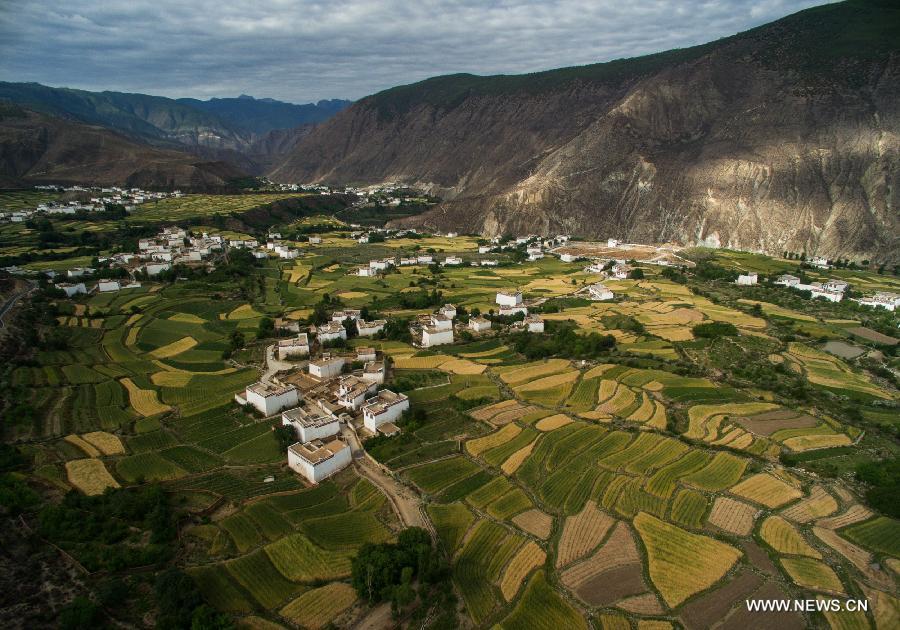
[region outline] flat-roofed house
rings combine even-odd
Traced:
[[[870,307],[881,308],[893,312],[900,307],[900,294],[888,292],[876,292],[874,295],[861,298],[856,300],[860,305]]]
[[[828,291],[838,292],[845,293],[849,287],[849,284],[845,281],[837,279],[830,279],[823,283],[823,288]]]
[[[367,322],[361,319],[356,321],[357,331],[358,335],[364,337],[368,337],[376,335],[379,332],[383,330],[387,320],[374,320]]]
[[[469,320],[468,327],[472,330],[476,332],[482,332],[491,329],[491,323],[488,319],[478,316],[480,317],[471,317]]]
[[[774,284],[783,286],[788,287],[793,287],[800,284],[800,278],[789,274],[783,274],[778,277]]]
[[[442,263],[442,265],[447,266],[454,266],[463,264],[463,258],[456,256],[447,256]]]
[[[623,263],[617,263],[610,269],[610,274],[613,278],[618,279],[627,279],[627,278],[632,268],[628,265]]]
[[[356,350],[357,353],[356,360],[364,362],[372,361],[376,360],[377,356],[375,348],[370,347],[358,347]]]
[[[513,292],[501,291],[496,294],[496,303],[500,306],[510,306],[512,307],[521,305],[523,301],[521,292]]]
[[[443,314],[451,320],[457,316],[457,310],[455,306],[451,304],[446,304],[439,309],[439,313]]]
[[[503,316],[512,316],[522,313],[520,314],[528,315],[528,309],[523,305],[518,305],[516,306],[501,306],[499,309],[499,314]]]
[[[755,285],[758,283],[758,274],[752,272],[747,274],[740,274],[737,279],[736,282],[737,285],[742,285],[746,286]]]
[[[343,357],[324,357],[314,361],[310,361],[308,366],[309,374],[322,380],[333,378],[341,374],[345,361]]]
[[[270,416],[284,409],[299,406],[299,397],[297,389],[291,385],[281,386],[260,381],[247,387],[243,399],[245,404],[250,404],[266,416]],[[240,404],[240,399],[236,397]]]
[[[452,330],[453,326],[452,319],[442,313],[437,313],[430,316],[430,325],[439,330]]]
[[[365,277],[371,277],[377,275],[377,271],[367,266],[361,266],[356,268],[354,272],[356,276]]]
[[[346,330],[340,322],[331,321],[316,327],[316,335],[319,342],[323,343],[340,339],[346,340],[347,338]]]
[[[429,255],[421,255],[417,256],[417,262],[420,264],[432,264],[433,262],[433,256]]]
[[[72,297],[79,294],[86,294],[87,290],[85,285],[82,281],[78,283],[59,283],[55,285],[56,288],[64,291],[67,297]]]
[[[309,342],[307,333],[299,333],[296,337],[287,339],[282,339],[277,342],[277,358],[281,360],[306,356],[310,354]]]
[[[361,377],[365,381],[376,384],[383,384],[385,379],[385,363],[382,361],[376,361],[372,360],[365,363]]]
[[[337,400],[339,405],[355,412],[361,408],[365,401],[366,396],[374,392],[377,387],[376,383],[366,381],[353,375],[340,376],[337,394]]]
[[[341,323],[348,318],[355,321],[359,319],[361,314],[361,310],[349,309],[341,310],[332,312],[331,321],[334,322]]]
[[[407,396],[401,393],[395,393],[389,390],[382,390],[377,396],[363,406],[364,426],[372,432],[376,432],[379,426],[387,422],[396,422],[409,407],[409,400]]]
[[[102,293],[106,292],[110,292],[119,291],[121,287],[119,282],[116,280],[107,280],[98,282],[97,286],[97,290]]]
[[[588,295],[591,300],[598,301],[604,301],[613,299],[614,295],[611,290],[601,283],[595,283],[588,286]]]
[[[288,448],[288,461],[289,467],[313,483],[317,483],[333,475],[349,465],[352,461],[351,448],[337,437],[326,442],[322,440],[316,440],[305,443],[295,443]]]
[[[527,328],[528,332],[535,333],[544,333],[544,320],[537,315],[532,315],[527,316],[524,320],[524,323]]]
[[[450,344],[454,342],[454,337],[452,328],[440,328],[430,325],[422,327],[422,338],[421,345],[426,348],[439,345]]]
[[[301,443],[319,439],[324,439],[337,434],[340,430],[340,423],[337,417],[316,405],[306,405],[282,412],[282,425],[293,427]]]

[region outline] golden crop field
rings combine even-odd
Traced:
[[[354,603],[357,599],[355,591],[350,585],[340,582],[334,582],[324,586],[305,592],[280,610],[280,614],[287,619],[300,626],[313,630],[317,630],[331,624],[337,617]]]
[[[64,440],[76,446],[89,457],[99,457],[101,454],[100,450],[94,445],[79,436],[74,434],[71,434],[64,437]]]
[[[725,531],[741,536],[747,536],[752,531],[758,510],[751,505],[726,497],[716,497],[712,510],[708,518],[709,523]]]
[[[94,431],[82,435],[83,439],[95,447],[104,455],[116,455],[125,453],[124,447],[119,437],[110,433],[103,431]]]
[[[561,567],[581,558],[595,548],[603,539],[607,531],[617,522],[606,513],[598,509],[597,504],[592,501],[588,501],[582,511],[576,515],[567,518],[564,523],[557,555],[556,566]]]
[[[536,440],[526,446],[516,451],[505,460],[501,466],[501,470],[508,475],[513,475],[524,462],[531,453],[536,443]]]
[[[102,461],[93,458],[72,460],[66,463],[66,470],[68,481],[76,488],[85,494],[90,496],[102,494],[108,488],[118,488],[119,484],[110,474]]]
[[[131,406],[140,414],[146,417],[169,411],[172,408],[162,403],[158,399],[156,390],[145,390],[140,388],[129,378],[123,378],[120,382],[127,389]]]
[[[507,566],[500,581],[500,587],[502,595],[507,602],[511,601],[524,583],[529,573],[534,569],[544,564],[547,555],[534,541],[528,541],[516,554]]]
[[[476,456],[494,447],[504,444],[515,437],[521,432],[521,428],[514,424],[507,424],[499,430],[484,437],[472,440],[466,442],[466,449],[469,454]]]
[[[817,519],[832,515],[837,511],[838,505],[834,497],[830,494],[820,485],[817,485],[812,488],[808,497],[785,509],[780,513],[786,518],[799,523],[807,523]]]
[[[198,343],[194,337],[184,337],[179,340],[158,348],[150,352],[150,356],[159,359],[170,358],[194,348]]]
[[[543,432],[549,432],[571,423],[572,419],[564,414],[556,414],[554,415],[543,418],[535,423],[535,428]]]
[[[801,491],[785,482],[767,473],[759,473],[741,482],[730,489],[731,493],[771,508],[779,507],[802,496]]]
[[[779,561],[794,583],[801,587],[837,594],[845,594],[845,588],[836,574],[829,566],[818,560],[811,558],[802,558],[781,558]]]
[[[517,366],[511,369],[498,370],[500,377],[503,381],[511,386],[519,385],[535,379],[557,373],[566,370],[570,365],[570,361],[563,359],[552,359],[545,362],[536,362],[523,367]]]

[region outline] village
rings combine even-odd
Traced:
[[[182,191],[176,190],[170,192],[146,191],[140,188],[100,187],[43,185],[34,187],[39,191],[70,193],[76,193],[82,196],[90,195],[89,200],[85,201],[52,202],[40,203],[33,208],[12,211],[0,206],[0,222],[22,223],[39,216],[69,216],[84,212],[90,213],[104,211],[110,206],[121,206],[129,213],[142,204],[168,198],[178,198],[183,196]]]

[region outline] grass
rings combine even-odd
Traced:
[[[325,549],[338,551],[355,549],[367,542],[386,542],[391,538],[391,534],[379,520],[372,514],[368,512],[350,512],[303,522],[302,528],[312,542]]]
[[[455,502],[447,504],[432,504],[427,507],[427,511],[442,544],[449,554],[453,554],[461,542],[464,536],[475,520],[475,515],[462,503]]]
[[[325,581],[339,579],[350,575],[350,554],[346,552],[327,551],[318,547],[311,542],[302,534],[292,534],[268,545],[265,550],[274,565],[283,575],[292,580],[308,582],[321,580]]]
[[[281,616],[287,618],[295,624],[313,630],[317,630],[328,625],[345,610],[350,607],[357,598],[356,593],[350,585],[344,583],[336,582],[305,592],[280,610]]]
[[[179,478],[188,474],[184,469],[155,452],[149,452],[123,458],[116,462],[116,473],[127,482],[134,483],[149,481],[165,481]]]
[[[285,578],[275,567],[264,550],[258,550],[250,554],[234,560],[228,561],[225,566],[233,578],[242,586],[265,608],[273,608],[299,592],[301,587]]]
[[[452,484],[472,475],[479,470],[478,465],[463,457],[459,456],[424,465],[409,469],[405,473],[411,481],[425,492],[436,493]]]
[[[845,528],[841,533],[850,540],[870,550],[892,556],[900,559],[900,521],[880,516],[874,519]]]
[[[236,587],[227,571],[220,564],[191,568],[186,571],[192,578],[206,601],[219,611],[238,613],[246,613],[252,611],[254,607],[242,594],[240,589]]]
[[[703,525],[708,508],[708,502],[705,496],[698,492],[687,489],[683,489],[678,492],[672,504],[671,517],[673,521],[681,525],[694,529],[701,529]]]

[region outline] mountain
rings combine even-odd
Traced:
[[[239,162],[243,159],[228,152],[247,153],[270,131],[297,127],[321,122],[348,105],[350,101],[332,100],[315,104],[297,105],[268,99],[258,100],[246,96],[204,101],[193,99],[172,99],[150,95],[115,92],[95,92],[66,88],[54,88],[35,83],[0,83],[0,100],[6,100],[37,112],[108,128],[143,142],[170,148],[194,150],[205,157],[213,156]],[[252,166],[247,161],[241,166]]]
[[[177,99],[179,103],[215,116],[234,128],[260,136],[274,130],[284,130],[322,122],[350,105],[351,101],[335,99],[300,105],[269,99],[255,99],[251,96],[243,95],[237,98],[216,98],[204,101],[193,99]]]
[[[361,100],[312,130],[270,174],[273,180],[360,183],[401,181],[427,189],[447,200],[428,213],[405,220],[404,224],[484,233],[568,233],[642,241],[675,241],[781,253],[785,250],[835,256],[858,256],[897,261],[899,249],[897,206],[900,201],[900,9],[895,3],[853,1],[817,7],[710,44],[631,59],[517,76],[450,75],[387,90]]]
[[[247,176],[244,172],[229,163],[217,161],[204,161],[188,153],[154,147],[139,143],[103,127],[82,123],[27,110],[16,105],[0,102],[0,187],[18,187],[44,183],[112,185],[116,184],[152,188],[179,188],[197,191],[213,191],[229,189],[231,180]]]

